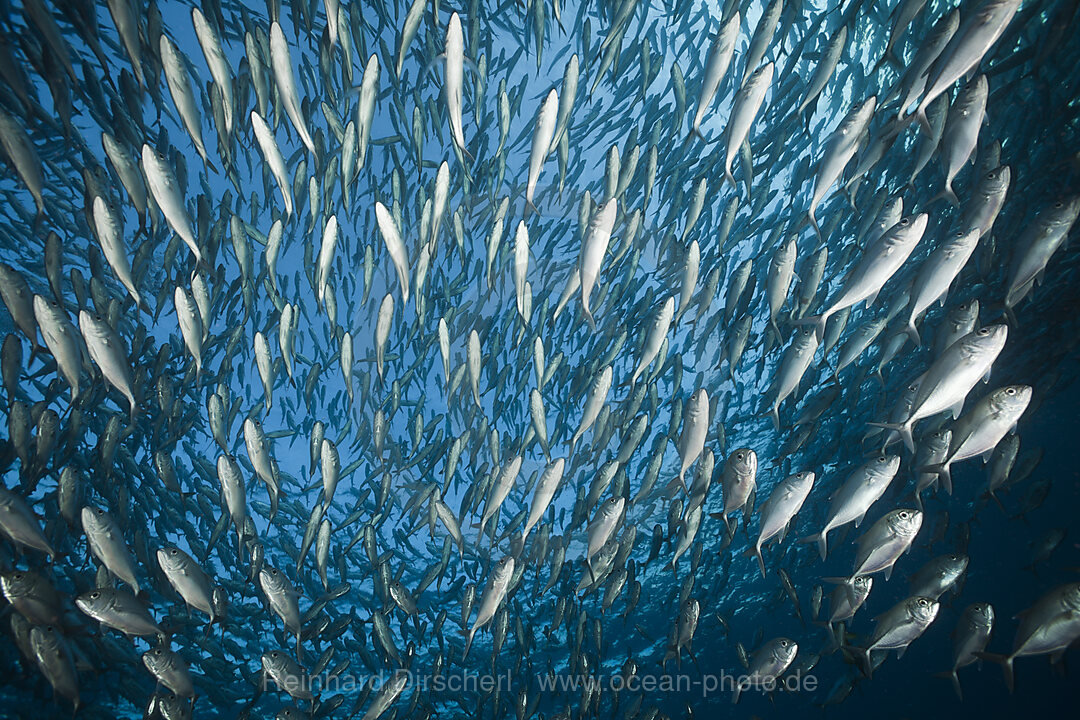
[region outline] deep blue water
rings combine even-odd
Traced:
[[[866,677],[811,619],[810,598],[824,577],[850,574],[855,538],[889,509],[911,506],[913,455],[896,444],[902,469],[860,527],[832,531],[827,561],[800,540],[822,528],[831,491],[882,446],[864,436],[929,365],[945,314],[964,301],[980,300],[980,325],[1003,322],[1010,272],[1041,212],[1079,192],[1080,13],[1072,2],[1026,1],[979,65],[991,89],[976,146],[956,177],[960,210],[941,199],[944,149],[907,185],[927,131],[908,123],[849,195],[834,189],[817,210],[823,237],[804,220],[826,140],[857,101],[886,95],[954,4],[963,23],[981,3],[926,2],[895,46],[901,64],[878,63],[899,12],[890,1],[787,2],[762,59],[778,69],[748,138],[753,171],[735,157],[736,188],[724,181],[725,134],[765,2],[586,3],[512,3],[428,4],[397,78],[400,29],[410,4],[342,3],[349,40],[328,51],[326,3],[201,4],[221,38],[236,90],[232,134],[221,132],[211,108],[211,76],[192,26],[190,2],[133,3],[149,90],[140,90],[114,18],[122,3],[28,1],[0,5],[0,108],[27,135],[43,172],[45,207],[40,216],[7,141],[1,154],[0,256],[39,296],[53,297],[44,257],[50,230],[62,247],[60,300],[76,329],[81,308],[113,317],[135,382],[136,411],[84,357],[78,402],[37,335],[24,332],[4,295],[3,486],[27,502],[57,558],[0,538],[0,571],[38,571],[63,597],[60,626],[77,668],[81,717],[138,717],[159,686],[140,658],[158,639],[127,639],[76,610],[73,600],[101,583],[127,587],[97,568],[81,527],[59,516],[58,489],[64,467],[79,471],[85,501],[118,518],[149,608],[195,676],[194,717],[272,717],[290,698],[258,677],[262,653],[297,651],[258,585],[258,551],[300,590],[300,613],[322,603],[313,545],[298,568],[296,554],[323,482],[307,451],[314,421],[323,421],[345,471],[330,505],[329,587],[348,582],[348,591],[305,618],[302,665],[310,672],[319,659],[357,682],[407,666],[416,675],[494,679],[496,692],[409,685],[383,717],[618,717],[812,714],[848,682],[851,694],[823,711],[829,717],[1049,716],[1074,706],[1074,650],[1052,668],[1045,656],[1017,659],[1014,694],[993,664],[960,669],[964,703],[938,674],[950,667],[952,631],[964,606],[992,602],[997,618],[990,652],[1010,651],[1019,613],[1058,585],[1077,581],[1080,492],[1074,455],[1079,295],[1075,241],[1051,256],[1040,285],[1013,310],[1006,347],[966,405],[1004,384],[1030,384],[1035,397],[1017,425],[1021,451],[1000,507],[982,496],[988,471],[977,457],[956,465],[953,495],[925,493],[926,515],[916,541],[847,627],[851,646],[865,645],[877,616],[908,595],[908,577],[935,555],[965,551],[971,566],[923,636]],[[830,383],[838,351],[818,352],[775,429],[765,414],[814,252],[827,246],[830,257],[809,316],[835,300],[869,243],[866,229],[886,197],[902,197],[905,214],[929,213],[926,236],[869,307],[857,303],[838,346],[873,319],[890,316],[885,331],[837,380],[842,392],[794,455],[777,458],[804,400]],[[959,224],[995,142],[1013,177],[1001,214],[943,300],[920,322],[923,348],[907,344],[875,377],[884,348],[905,327],[907,291],[928,256]],[[813,469],[817,483],[781,546],[766,548],[767,578],[761,579],[742,526],[728,544],[720,521],[722,467],[733,450],[746,446],[758,455],[757,509],[786,474]],[[644,436],[600,497],[636,498],[657,447],[663,460],[654,490],[628,508],[615,537],[637,533],[628,557],[633,575],[605,612],[601,592],[577,597],[592,509],[583,496],[643,413]],[[263,109],[288,167],[295,211],[289,219],[248,120],[260,108],[243,35],[270,31],[271,12],[280,18],[316,153],[308,152],[279,103]],[[667,483],[678,474],[682,409],[699,387],[713,399],[705,447],[716,459],[701,529],[673,571]],[[614,369],[608,416],[583,435],[544,521],[521,547],[516,536],[547,458],[530,425],[536,339],[559,368],[541,390],[552,457],[565,457],[602,359]],[[201,267],[160,214],[147,229],[102,147],[101,130],[115,134],[136,167],[143,142],[164,153],[175,170],[207,265]],[[0,609],[0,717],[70,717],[71,706],[13,642],[12,606]],[[744,673],[737,651],[782,635],[799,643],[792,669],[821,653],[802,690],[771,695],[702,690],[714,677]],[[590,330],[578,292],[552,317],[588,234],[580,204],[607,198],[612,147],[626,180],[592,300],[598,329]],[[542,168],[533,211],[524,210],[530,146],[540,105],[575,53],[583,62],[563,161],[553,149]],[[206,633],[204,614],[190,615],[157,565],[155,551],[172,544],[192,554],[229,599],[228,615]],[[327,113],[345,125],[358,117],[364,67],[373,55],[381,67],[366,164],[345,193],[326,165],[344,153]],[[692,242],[700,248],[700,267],[686,314],[672,328],[659,361],[642,376],[650,389],[635,407],[629,381],[655,313],[670,294],[678,303]],[[214,392],[226,400],[226,447],[242,467],[252,528],[240,551],[215,469],[221,450],[212,436],[206,403]],[[202,164],[160,71],[156,34],[164,31],[184,55],[212,170]],[[495,564],[508,554],[528,568],[502,604],[507,637],[494,658],[492,624],[480,631],[465,659],[462,649]],[[713,36],[737,8],[742,14],[733,60],[700,127],[705,140],[687,139]],[[145,308],[131,302],[83,210],[96,192],[111,203]],[[464,25],[464,135],[470,159],[455,149],[447,121],[445,35],[453,11]],[[199,272],[212,298],[199,376],[179,330],[172,290],[190,290]],[[797,238],[796,274],[780,312],[781,344],[768,341],[768,264],[782,239]],[[280,473],[281,505],[275,516],[244,444],[244,418],[260,420]],[[611,683],[629,657],[658,689],[602,693],[587,704],[580,688],[544,692],[544,678]],[[450,174],[447,210],[422,287],[419,260],[438,168],[445,160]],[[849,37],[836,70],[805,117],[794,112],[812,73],[843,24]],[[407,249],[412,289],[407,303],[375,214],[376,200],[390,208]],[[493,475],[516,453],[522,470],[482,540],[477,529]],[[691,656],[665,661],[683,594],[701,603]],[[323,692],[316,716],[361,717],[371,697],[347,685]],[[326,303],[317,302],[314,272],[329,215],[340,223]],[[516,228],[523,218],[529,233],[528,318],[516,306]],[[278,338],[283,301],[299,308],[290,384]],[[395,302],[382,382],[376,367],[376,317],[384,296]],[[554,549],[537,558],[538,536],[547,531],[567,542],[561,580],[545,593]],[[431,515],[433,484],[463,528],[464,554]],[[55,411],[62,439],[31,463],[44,409]],[[265,333],[274,367],[269,409],[256,361],[255,332]],[[26,6],[47,8],[74,65],[71,79],[41,22]],[[738,318],[751,317],[751,337],[736,369],[724,357]],[[752,279],[730,320],[722,320],[740,264],[752,259]],[[378,576],[399,579],[417,601],[416,617],[394,604]],[[273,285],[264,251],[270,227],[280,218],[284,236]],[[475,406],[465,348],[475,329],[483,355]],[[172,456],[183,495],[169,489],[154,468],[155,451]],[[1066,534],[1050,558],[1029,568],[1041,538],[1059,528]],[[384,616],[400,660],[378,647],[371,619]],[[437,327],[447,321],[454,392],[444,376]],[[777,577],[789,572],[806,622],[800,622]],[[902,109],[892,103],[870,122],[874,139]],[[102,448],[110,423],[123,430],[112,463]],[[509,204],[493,256],[488,244],[502,198]],[[382,568],[376,571],[361,537],[371,526]],[[727,242],[718,239],[726,207],[739,196]],[[477,601],[462,624],[463,587],[474,584]],[[436,582],[420,583],[449,548],[449,563]],[[622,45],[616,61],[601,75],[608,38]],[[464,444],[455,473],[446,478],[453,438]],[[655,560],[649,550],[657,523],[668,537]],[[921,421],[915,438],[951,420],[941,416]],[[689,219],[699,181],[706,187],[696,223]],[[375,443],[377,410],[388,420],[381,449]],[[502,91],[511,112],[505,138],[500,128]],[[319,187],[319,211],[312,213],[308,177]],[[602,447],[596,441],[603,423],[618,423]],[[355,357],[346,377],[340,365],[346,345]],[[27,433],[13,419],[25,410],[33,422]],[[650,152],[656,152],[655,181],[647,187]]]

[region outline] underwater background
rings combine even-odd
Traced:
[[[1066,714],[1077,698],[1068,646],[1080,632],[1076,422],[1080,294],[1074,229],[1080,198],[1080,5],[1062,0],[486,2],[7,0],[0,5],[0,365],[5,421],[0,424],[0,717],[494,717],[772,717],[782,713],[898,717]],[[942,410],[917,419],[914,453],[886,423],[905,423],[919,378],[950,376],[949,342],[1002,324],[1008,333],[987,377],[958,392],[967,414]],[[828,622],[836,579],[857,575],[856,541],[893,509],[920,507],[921,528],[852,618]],[[946,554],[968,558],[902,656],[880,645],[881,616],[913,595],[913,575]],[[815,542],[845,481],[884,453],[900,465],[860,522],[832,529],[824,561]],[[763,547],[764,578],[752,553],[767,500],[782,481],[803,470],[816,479],[783,535]],[[993,633],[953,684],[954,630],[972,602],[994,606]],[[951,467],[952,493],[928,484],[927,438],[946,429],[980,450]],[[999,663],[1021,647],[1016,616],[1033,607],[1057,645],[1018,654],[1011,693]],[[976,415],[998,388],[1030,386],[1031,398],[1008,423]],[[950,277],[929,273],[956,233],[977,242]],[[775,693],[710,685],[752,673],[796,680]],[[751,494],[734,503],[736,460],[752,450]],[[762,649],[781,638],[798,650],[776,667]],[[1006,192],[986,201],[982,194],[1005,168]],[[1052,617],[1039,600],[1061,590]]]

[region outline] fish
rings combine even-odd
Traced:
[[[1014,660],[1018,657],[1049,654],[1052,660],[1061,658],[1067,648],[1080,633],[1080,617],[1077,613],[1080,585],[1073,582],[1056,587],[1040,597],[1038,601],[1018,616],[1020,623],[1014,639],[1012,651],[1007,655],[1003,655],[978,651],[974,652],[975,658],[993,661],[1001,665],[1007,687],[1012,691],[1015,685],[1013,667]]]
[[[839,311],[865,301],[868,307],[873,304],[880,290],[905,262],[922,238],[928,223],[928,213],[921,213],[915,216],[903,218],[867,249],[845,278],[842,292],[821,315],[800,319],[799,324],[811,324],[819,341],[823,338],[826,324],[829,318]]]
[[[951,679],[958,698],[962,700],[963,695],[957,672],[960,668],[971,665],[978,660],[977,653],[983,653],[991,637],[995,620],[994,608],[989,603],[977,602],[967,606],[962,613],[952,634],[953,648],[953,664],[951,670],[940,675]]]
[[[700,130],[701,124],[712,105],[719,87],[725,76],[732,60],[739,33],[741,21],[740,13],[737,9],[724,21],[719,30],[712,38],[706,63],[697,105],[688,138],[697,137],[703,139]]]
[[[746,680],[738,682],[732,695],[732,703],[737,703],[742,692],[756,684],[761,684],[766,688],[788,669],[798,652],[798,645],[793,641],[782,637],[769,640],[751,656],[747,670]]]
[[[760,531],[752,549],[753,555],[757,558],[763,578],[767,575],[761,551],[763,544],[774,537],[778,537],[781,543],[795,517],[801,509],[813,487],[816,477],[813,471],[801,471],[787,477],[774,487],[769,497],[762,505],[759,512],[760,520]]]
[[[952,410],[954,417],[958,417],[968,393],[982,377],[986,376],[1005,344],[1008,332],[1006,325],[1000,324],[981,328],[969,333],[953,343],[934,362],[922,377],[905,420],[899,423],[872,423],[872,425],[898,431],[909,451],[914,451],[912,428],[915,422],[948,409]]]
[[[1072,3],[989,0],[817,6],[771,0],[699,8],[632,3],[408,4],[320,2],[91,3],[26,0],[10,7],[0,55],[0,198],[0,408],[0,588],[9,607],[1,630],[22,674],[2,692],[7,716],[49,715],[41,700],[90,715],[356,717],[573,715],[557,684],[612,671],[627,682],[609,693],[589,682],[569,692],[585,716],[702,715],[708,705],[679,688],[659,695],[630,688],[652,671],[717,678],[725,639],[746,671],[732,699],[818,679],[828,693],[783,693],[792,713],[859,695],[878,700],[937,672],[959,687],[961,668],[985,659],[1010,670],[1017,657],[1060,654],[1079,633],[1073,588],[1040,584],[1069,571],[1068,412],[1075,383],[1077,171],[1074,68],[1080,61]],[[881,670],[889,649],[902,650],[924,633],[927,662]],[[1016,644],[995,646],[993,611],[1027,606],[1030,612],[1004,622]],[[937,713],[933,692],[909,696],[909,715]],[[923,631],[959,599],[946,634]]]
[[[900,456],[883,454],[857,467],[839,489],[832,495],[824,528],[821,532],[803,539],[802,542],[816,542],[822,559],[827,556],[827,535],[832,530],[852,522],[858,527],[870,507],[880,498],[894,478],[900,466]]]
[[[901,657],[911,642],[921,636],[937,617],[940,607],[938,602],[928,598],[914,596],[902,600],[877,618],[874,632],[867,647],[862,650],[863,669],[867,676],[872,676],[871,653],[880,650],[896,650]]]

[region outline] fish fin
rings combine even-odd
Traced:
[[[756,545],[749,548],[743,553],[743,557],[756,557],[763,578],[766,577],[766,570],[760,545]]]
[[[951,462],[932,464],[918,468],[918,472],[931,472],[937,474],[943,488],[947,494],[952,495],[951,469],[950,468]]]
[[[921,347],[921,339],[917,328],[914,322],[914,317],[909,322],[906,328],[906,332],[916,347]]]
[[[865,301],[865,308],[869,309],[875,302],[877,298],[880,288],[872,292],[868,296]]]
[[[694,138],[696,138],[707,144],[707,141],[704,137],[699,128],[695,128],[697,127],[691,129],[683,143],[684,148],[690,145]]]
[[[903,423],[887,423],[869,422],[870,426],[894,431],[900,434],[909,452],[914,452],[914,443],[911,428],[907,422]]]
[[[794,320],[793,324],[798,326],[805,325],[810,325],[814,326],[816,336],[819,343],[823,340],[824,332],[826,323],[829,316],[825,314],[801,318]]]
[[[475,632],[475,628],[468,630],[465,646],[462,657],[463,660],[468,655]]]
[[[800,540],[799,543],[809,543],[813,542],[817,543],[820,555],[823,561],[827,555],[827,532],[822,532],[817,534],[809,536]]]
[[[665,496],[670,499],[676,495],[680,489],[685,493],[689,492],[682,475],[671,480],[665,488]]]
[[[817,221],[813,211],[808,212],[808,218],[818,237],[819,242],[825,242],[819,225]]]
[[[1000,654],[983,652],[975,652],[974,654],[978,659],[990,661],[1001,665],[1003,672],[1006,685],[1011,694],[1014,690],[1013,657]]]
[[[952,670],[934,673],[934,677],[942,678],[951,680],[958,698],[962,701],[963,700],[963,696],[957,673],[955,669]]]

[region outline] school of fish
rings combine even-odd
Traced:
[[[1078,377],[1080,257],[1066,245],[1080,212],[1080,8],[1067,0],[665,0],[361,3],[356,0],[6,0],[0,25],[0,333],[6,436],[0,443],[1,717],[640,718],[714,716],[718,703],[780,701],[770,682],[816,672],[824,692],[782,698],[794,708],[839,704],[858,686],[866,692],[922,634],[940,634],[935,667],[962,698],[965,668],[985,659],[1003,670],[1002,693],[1022,688],[1030,655],[1059,661],[1080,633],[1080,585],[1015,574],[1027,606],[964,592],[964,576],[993,560],[967,551],[973,534],[1015,533],[1036,548],[1032,565],[1046,565],[1066,530],[1023,524],[1051,492],[1035,440],[1019,440],[1026,421]],[[718,672],[737,668],[746,682],[710,703],[633,689],[635,676]],[[431,681],[471,672],[509,678],[506,685],[450,693]],[[554,675],[620,682],[543,685]]]

